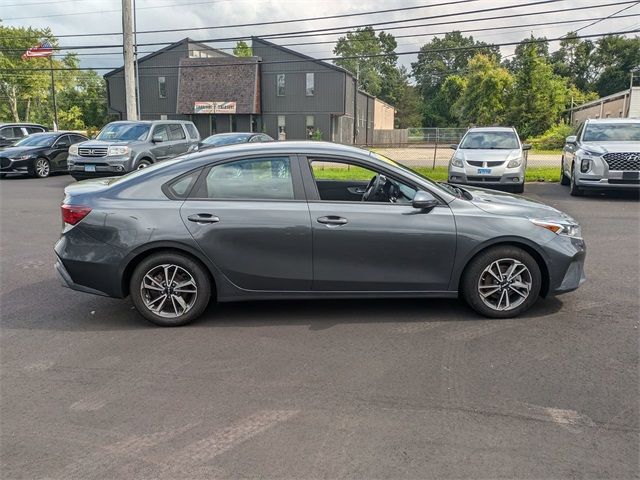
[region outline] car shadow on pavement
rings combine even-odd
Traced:
[[[307,325],[310,330],[324,330],[340,324],[446,322],[472,322],[481,320],[492,321],[474,313],[463,301],[455,299],[412,299],[276,300],[211,304],[200,318],[191,325],[198,328],[247,327],[282,325]],[[64,288],[52,278],[3,293],[0,299],[3,305],[0,323],[1,328],[16,329],[64,331],[97,331],[130,330],[155,327],[140,316],[134,309],[130,299],[115,299],[90,295]],[[539,300],[526,314],[517,319],[523,321],[555,314],[562,308],[562,302],[557,297]]]

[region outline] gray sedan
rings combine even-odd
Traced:
[[[319,142],[276,142],[229,146],[195,153],[119,177],[88,180],[66,187],[62,206],[63,232],[54,249],[58,258],[56,268],[64,285],[84,292],[122,298],[130,295],[137,310],[151,322],[164,326],[184,325],[202,314],[211,298],[219,302],[265,299],[376,297],[463,297],[476,312],[487,317],[506,318],[526,312],[539,297],[575,290],[584,280],[585,245],[578,225],[571,217],[545,204],[499,192],[435,183],[403,166],[374,153],[351,147]]]

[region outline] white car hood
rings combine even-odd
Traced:
[[[624,152],[640,152],[640,142],[585,142],[580,145],[584,149],[602,154]]]
[[[500,160],[505,161],[509,158],[513,158],[519,154],[520,149],[458,149],[456,152],[457,157],[466,161],[473,160],[482,161],[498,161]]]

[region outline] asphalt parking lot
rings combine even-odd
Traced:
[[[130,302],[93,296],[61,288],[53,270],[53,247],[61,227],[59,208],[63,187],[73,180],[65,175],[44,179],[8,178],[0,181],[1,371],[1,478],[296,478],[637,478],[639,474],[638,336],[639,330],[640,203],[629,195],[573,198],[558,184],[528,184],[524,193],[568,212],[580,221],[588,247],[587,282],[576,292],[539,302],[525,317],[511,320],[481,320],[459,301],[445,300],[325,301],[265,302],[211,306],[201,321],[180,329],[154,328],[135,313]]]

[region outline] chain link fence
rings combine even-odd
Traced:
[[[365,146],[400,163],[415,167],[447,167],[453,154],[452,145],[458,144],[466,132],[467,128],[410,128],[405,131],[397,130],[402,133],[397,136],[398,142],[394,142],[392,138],[384,143],[376,143]],[[560,168],[562,151],[542,151],[530,150],[526,152],[527,158],[527,165],[528,169],[541,168]]]

